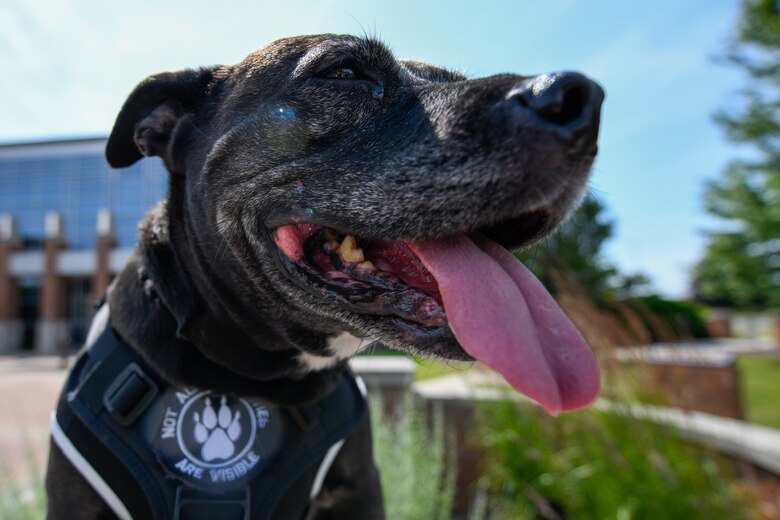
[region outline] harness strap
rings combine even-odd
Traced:
[[[65,456],[87,481],[99,495],[110,507],[120,520],[131,520],[132,517],[122,501],[100,475],[98,471],[92,466],[79,449],[74,446],[70,439],[64,432],[57,420],[57,413],[52,411],[50,423],[52,438],[54,442],[60,449]],[[97,443],[96,438],[93,442]]]
[[[88,345],[75,364],[51,421],[54,441],[119,518],[163,520],[252,519],[287,519],[300,517],[308,507],[309,499],[317,495],[331,466],[348,435],[364,417],[366,405],[362,385],[346,370],[334,392],[312,405],[293,408],[267,406],[256,399],[215,395],[192,389],[172,389],[152,371],[134,351],[116,335],[110,326],[107,305],[97,313],[88,337]],[[171,454],[166,446],[184,449],[185,455]],[[242,441],[247,447],[233,455]],[[229,459],[230,466],[219,466],[220,461]],[[217,431],[216,409],[221,417]],[[234,424],[226,428],[230,416]],[[177,424],[166,425],[168,418]]]

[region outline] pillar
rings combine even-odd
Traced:
[[[714,308],[709,311],[707,319],[707,327],[711,336],[715,338],[728,338],[732,336],[731,331],[731,323],[732,313],[731,309],[723,308]]]
[[[14,352],[21,349],[23,329],[22,323],[19,318],[20,288],[18,282],[12,275],[10,271],[10,262],[13,252],[20,248],[21,242],[16,231],[15,221],[12,215],[3,212],[0,216],[0,353]]]
[[[96,267],[92,282],[92,295],[94,300],[97,301],[105,297],[107,289],[112,279],[109,264],[110,253],[114,248],[116,244],[112,215],[108,209],[103,209],[98,212],[97,219],[97,237],[95,249],[96,259],[95,265]]]
[[[44,270],[42,277],[39,313],[39,319],[36,325],[36,351],[43,354],[55,355],[61,353],[63,345],[68,342],[67,305],[67,290],[66,279],[58,274],[57,267],[59,252],[65,248],[64,223],[62,217],[59,213],[51,211],[45,214],[45,232],[43,244]]]

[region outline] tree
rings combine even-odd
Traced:
[[[642,273],[621,273],[604,255],[603,246],[613,235],[614,222],[606,213],[604,205],[591,194],[560,229],[536,247],[519,253],[518,257],[531,267],[535,274],[556,297],[560,305],[595,348],[646,344],[652,342],[667,342],[708,336],[698,308],[690,303],[670,301],[653,294],[650,279]]]
[[[724,129],[727,139],[738,144],[749,145],[751,152],[749,158],[740,158],[730,163],[719,179],[712,181],[706,186],[705,209],[723,222],[723,229],[709,233],[709,241],[703,257],[694,270],[694,290],[698,299],[706,302],[745,308],[780,308],[780,4],[775,0],[744,0],[735,36],[726,53],[726,60],[746,72],[749,85],[741,92],[738,107],[716,113],[715,120]]]
[[[554,234],[535,248],[523,252],[519,255],[520,259],[533,268],[534,272],[546,286],[554,292],[558,290],[552,276],[556,273],[565,276],[575,281],[593,297],[602,300],[615,296],[627,297],[646,290],[649,283],[648,278],[641,274],[621,275],[616,267],[603,257],[603,244],[613,236],[614,223],[605,213],[605,207],[596,197],[589,195],[568,221]]]

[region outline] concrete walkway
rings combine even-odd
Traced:
[[[52,356],[0,356],[0,463],[1,475],[11,475],[15,482],[21,485],[28,483],[31,476],[35,474],[42,475],[48,454],[49,419],[66,376],[66,372],[61,366],[60,358]],[[0,482],[2,486],[5,477]]]

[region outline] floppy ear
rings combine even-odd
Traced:
[[[168,154],[174,130],[183,116],[196,111],[203,105],[211,85],[215,67],[156,74],[145,79],[136,87],[125,102],[116,120],[106,146],[106,157],[110,165],[115,168],[125,167],[134,163],[143,156],[160,156],[170,164]]]

